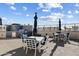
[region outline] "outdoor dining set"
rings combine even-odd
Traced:
[[[69,39],[70,35],[70,33],[58,32],[54,33],[53,34],[53,40],[56,41],[62,41],[66,43]]]
[[[29,38],[27,35],[23,35],[22,37],[22,41],[24,45],[26,48],[26,54],[28,50],[28,48],[31,49],[35,49],[35,54],[33,55],[36,55],[36,50],[38,49],[40,53],[41,51],[41,47],[45,45],[49,42],[49,37],[47,33],[46,34],[45,36],[37,36],[37,21],[38,17],[37,16],[37,12],[35,12],[34,21],[34,27],[33,32],[33,36],[29,36]],[[59,24],[58,32],[56,32],[52,33],[52,39],[53,41],[62,43],[62,42],[66,43],[68,42],[70,34],[69,32],[65,33],[66,32],[62,32],[61,27],[61,20],[59,18],[59,22],[58,26]],[[61,42],[59,41],[63,41]]]
[[[26,47],[26,54],[28,51],[28,49],[35,49],[35,51],[34,55],[36,56],[36,52],[38,48],[40,54],[41,50],[41,47],[47,44],[47,42],[50,42],[48,41],[49,37],[46,33],[46,36],[31,36],[23,38],[22,39],[23,44],[25,49]],[[56,32],[51,35],[53,35],[52,40],[56,42],[63,41],[61,42],[65,42],[66,44],[69,39],[69,33],[57,32]]]

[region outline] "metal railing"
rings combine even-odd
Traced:
[[[79,31],[79,23],[72,23],[70,24],[61,24],[61,26],[62,30],[67,31]],[[55,25],[38,25],[38,31],[39,29],[42,30],[46,30],[44,29],[49,28],[51,31],[51,29],[56,30],[58,30],[58,24],[53,24]]]

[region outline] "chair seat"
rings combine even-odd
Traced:
[[[41,42],[41,45],[45,45],[45,44],[47,40],[47,38],[45,36],[44,38]]]
[[[60,37],[63,38],[66,36],[64,34],[60,34]]]

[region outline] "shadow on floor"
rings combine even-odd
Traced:
[[[50,56],[52,56],[56,50],[58,46],[64,47],[64,42],[60,41],[57,41],[56,44],[52,50],[50,54]]]
[[[70,45],[72,45],[79,46],[79,44],[70,43]]]
[[[55,45],[50,54],[51,57],[57,48],[57,45]]]
[[[51,40],[48,42],[53,42],[55,40]]]
[[[27,51],[27,56],[34,56],[35,50],[33,49],[29,49],[28,53]],[[41,56],[43,54],[43,50],[41,50],[40,54],[37,48],[36,55],[37,56]]]
[[[23,48],[24,47],[20,47],[20,48],[13,50],[1,55],[1,56],[5,56],[10,54],[12,56],[34,56],[34,50],[28,50],[27,55],[26,52]],[[42,49],[40,54],[38,50],[37,49],[37,53],[36,51],[37,56],[41,56],[43,52],[43,51]]]

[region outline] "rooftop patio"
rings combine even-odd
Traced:
[[[59,43],[57,44],[52,41],[52,38],[49,38],[48,43],[41,48],[42,50],[40,54],[37,50],[37,56],[79,56],[79,43],[78,42],[70,41],[70,44],[66,43],[68,44]],[[8,39],[6,40],[0,40],[0,56],[33,56],[34,54],[34,50],[28,50],[27,55],[24,49],[22,47],[23,45],[21,39]]]

